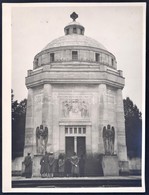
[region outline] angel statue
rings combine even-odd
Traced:
[[[48,139],[48,129],[47,127],[43,128],[43,125],[40,125],[40,128],[39,125],[36,129],[36,150],[38,154],[44,154],[44,153],[46,150]]]
[[[114,147],[115,135],[115,131],[113,126],[111,129],[110,125],[107,125],[107,129],[104,125],[103,130],[103,140],[104,144],[105,154],[109,155],[113,155],[114,153]]]

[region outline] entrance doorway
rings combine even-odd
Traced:
[[[66,152],[66,156],[71,157],[73,155],[74,151],[74,137],[66,137],[65,140],[65,148],[66,146],[65,150]]]
[[[76,152],[79,157],[86,154],[86,127],[84,126],[66,126],[65,129],[65,152],[68,157],[73,156],[74,152]]]
[[[70,157],[73,156],[73,155],[75,151],[80,158],[81,155],[85,155],[86,151],[86,144],[85,142],[86,138],[84,137],[65,137],[65,146],[66,156]]]
[[[77,137],[77,154],[78,156],[85,155],[86,151],[86,148],[85,137]]]

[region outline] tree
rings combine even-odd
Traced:
[[[27,101],[26,99],[22,100],[19,104],[17,100],[14,101],[14,97],[13,90],[11,92],[12,111],[12,158],[14,159],[15,157],[22,156],[23,154],[24,145],[25,127],[26,109]]]
[[[142,139],[142,115],[138,108],[137,107],[128,96],[127,98],[123,100],[124,106],[125,125],[126,131],[126,142],[128,154],[128,157],[132,158],[133,157],[141,157],[141,153]]]

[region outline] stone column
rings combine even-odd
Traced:
[[[98,120],[99,128],[99,153],[105,153],[104,148],[103,139],[102,134],[104,125],[105,126],[107,126],[108,122],[108,115],[107,102],[107,98],[106,93],[107,95],[107,89],[106,84],[100,84],[98,88],[98,95],[99,101],[98,99],[99,105],[99,116]]]
[[[53,105],[52,94],[52,88],[51,84],[44,84],[43,89],[43,98],[42,115],[42,122],[45,127],[45,124],[48,128],[48,137],[47,150],[48,152],[53,151],[53,132],[52,115],[52,109]]]
[[[32,155],[36,152],[34,151],[33,150],[34,131],[34,121],[33,106],[33,89],[29,88],[28,91],[27,107],[26,114],[26,118],[25,133],[25,141],[24,152],[24,156],[26,156],[29,151]]]
[[[118,155],[120,166],[120,170],[123,172],[127,172],[128,170],[127,152],[126,143],[125,126],[124,113],[123,100],[122,95],[122,91],[123,90],[119,89],[117,91],[117,100],[116,111],[117,127],[117,145]]]

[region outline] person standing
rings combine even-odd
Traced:
[[[71,170],[72,166],[71,163],[70,158],[67,157],[65,163],[65,171],[66,177],[70,177],[71,175]]]
[[[52,177],[53,177],[54,171],[54,166],[55,160],[53,154],[53,152],[50,152],[49,159],[49,176]]]
[[[85,159],[83,155],[81,155],[79,162],[79,169],[80,177],[84,177],[85,163]]]
[[[64,168],[65,162],[64,157],[61,153],[59,156],[58,163],[58,169],[59,175],[60,177],[64,177]]]
[[[79,159],[76,153],[74,151],[74,154],[71,158],[72,170],[71,168],[72,174],[72,176],[75,177],[79,176]]]
[[[49,156],[47,152],[45,152],[45,154],[42,158],[40,162],[41,168],[40,174],[41,172],[41,177],[48,177],[49,173]]]
[[[25,158],[24,160],[25,170],[25,177],[27,178],[31,178],[32,176],[32,160],[29,152],[28,154]]]
[[[44,156],[43,156],[40,161],[40,165],[41,165],[40,171],[41,177],[44,177]]]

